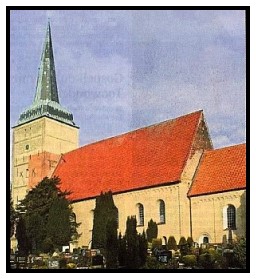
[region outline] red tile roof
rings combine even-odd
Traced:
[[[73,200],[79,200],[97,196],[102,191],[122,192],[166,183],[174,182],[179,180],[192,146],[194,137],[202,115],[202,111],[198,111],[178,118],[140,129],[118,136],[87,145],[65,154],[62,158],[53,174],[60,177],[62,182],[61,189],[69,190],[73,193],[69,196]]]
[[[207,194],[220,192],[233,190],[242,189],[246,187],[246,144],[241,144],[237,145],[209,151],[205,151],[202,157],[196,174],[192,185],[190,190],[187,196],[194,196]]]

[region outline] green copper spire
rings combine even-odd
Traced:
[[[22,124],[42,116],[46,116],[74,126],[76,125],[73,121],[73,115],[60,105],[58,94],[54,61],[52,44],[50,23],[48,22],[45,41],[43,47],[38,77],[37,81],[36,92],[32,106],[26,109],[20,116],[18,123],[18,125]]]
[[[48,22],[47,30],[41,59],[41,63],[38,77],[37,84],[35,99],[34,101],[45,100],[54,101],[58,103],[59,103],[58,92],[57,87],[55,70],[53,52],[51,36],[50,23]]]

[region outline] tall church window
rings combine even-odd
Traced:
[[[229,205],[227,209],[227,213],[228,227],[230,229],[235,229],[236,227],[236,210],[234,206],[233,205]]]
[[[224,230],[228,229],[235,230],[236,228],[236,209],[234,205],[230,204],[223,208],[223,228]]]
[[[69,217],[71,232],[73,236],[76,232],[76,214],[72,212]]]
[[[143,226],[144,224],[144,206],[140,203],[137,204],[138,212],[138,224],[139,226]]]
[[[164,224],[165,222],[165,202],[163,200],[159,200],[159,222],[160,224]]]

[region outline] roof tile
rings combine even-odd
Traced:
[[[241,189],[246,187],[246,144],[241,144],[237,145],[209,151],[205,151],[200,163],[194,180],[190,190],[187,196],[194,196],[220,192],[232,190]]]
[[[178,118],[140,129],[118,136],[87,145],[63,155],[58,165],[53,174],[60,177],[62,182],[61,188],[72,192],[70,199],[77,200],[89,198],[99,195],[101,191],[123,192],[171,182],[174,182],[179,180],[187,159],[189,155],[193,141],[202,113],[202,111],[198,111]]]

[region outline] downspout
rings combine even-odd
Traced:
[[[213,217],[214,221],[214,241],[216,244],[216,231],[215,224],[216,226],[215,219],[215,206],[214,197],[213,200],[213,212],[214,216],[213,214],[214,219]]]
[[[193,240],[192,231],[193,233],[192,222],[192,209],[191,198],[189,197],[188,196],[189,200],[189,204],[190,218],[190,236]]]
[[[178,188],[178,202],[179,216],[179,233],[181,238],[181,209],[180,206],[181,208],[180,201],[180,194],[179,185]]]

